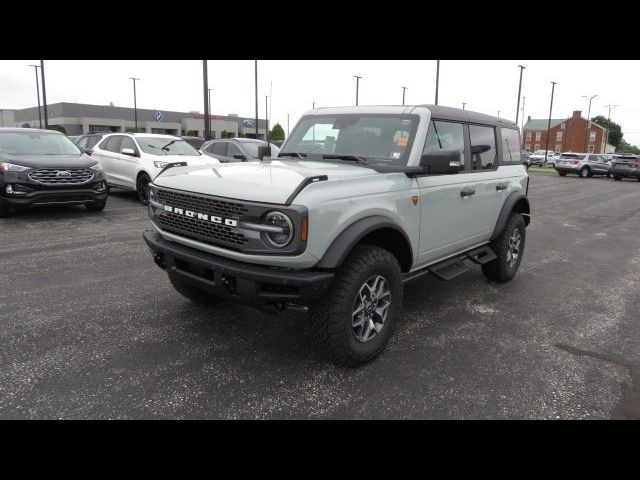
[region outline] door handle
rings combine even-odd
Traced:
[[[462,197],[466,197],[471,196],[475,194],[475,190],[467,187],[460,191],[460,196]]]
[[[496,189],[497,191],[501,191],[507,189],[508,185],[507,183],[500,183],[496,185]]]

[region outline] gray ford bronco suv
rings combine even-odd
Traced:
[[[527,194],[529,177],[521,161],[519,132],[516,123],[478,113],[440,106],[421,105],[417,106],[370,106],[314,109],[302,116],[276,158],[265,155],[263,161],[167,168],[150,183],[149,214],[155,229],[143,232],[156,264],[166,271],[172,286],[185,297],[195,302],[212,303],[232,299],[280,311],[288,307],[308,309],[313,339],[328,358],[339,364],[357,367],[382,353],[402,308],[403,284],[429,273],[445,281],[465,272],[467,260],[481,265],[484,275],[492,281],[507,282],[514,277],[522,259],[530,210]]]

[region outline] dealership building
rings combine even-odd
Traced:
[[[78,135],[101,131],[120,132],[135,131],[135,108],[60,102],[47,105],[48,126],[52,127],[60,125],[64,127],[68,135]],[[140,132],[204,137],[204,114],[197,112],[181,112],[151,109],[137,109],[137,125]],[[255,118],[240,117],[234,113],[226,116],[210,115],[212,138],[245,136],[252,138],[256,138]],[[40,128],[38,107],[2,111],[2,126]],[[264,139],[266,135],[266,120],[258,118],[258,138]],[[45,110],[41,108],[42,116]]]

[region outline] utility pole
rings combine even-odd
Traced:
[[[258,139],[258,70],[257,61],[256,59],[254,64],[255,78],[255,138]]]
[[[41,67],[37,65],[28,65],[34,67],[35,73],[36,82],[37,94],[38,114],[39,120],[39,128],[42,129],[42,117],[40,100],[39,85],[38,73],[37,69]]]
[[[594,95],[590,97],[586,96],[581,97],[589,100],[588,114],[587,117],[587,127],[585,133],[585,135],[584,152],[587,153],[587,145],[589,138],[589,132],[591,125],[590,116],[590,112],[591,104],[592,100],[598,96],[599,95]]]
[[[402,101],[402,105],[405,105],[405,94],[407,87],[401,87],[403,91]]]
[[[139,78],[129,77],[133,82],[134,102],[134,116],[135,132],[138,132],[137,113],[137,108],[136,87],[136,81],[140,80]]]
[[[265,107],[266,127],[266,140],[269,145],[270,139],[269,125],[269,121],[268,110],[269,112],[268,102],[269,96],[265,96]]]
[[[439,81],[439,76],[440,64],[440,60],[437,60],[436,82],[435,99],[435,105],[438,105],[438,99]]]
[[[610,122],[610,115],[611,109],[616,107],[620,105],[605,105],[607,106],[604,106],[608,108],[607,127],[606,133],[605,150],[605,151],[601,153],[606,153],[606,147],[608,143],[609,138]]]
[[[46,96],[45,75],[44,65],[44,61],[42,59],[40,62],[42,86],[43,103],[44,113],[44,124],[46,130],[48,127],[48,116]]]
[[[524,125],[524,117],[525,105],[525,101],[526,97],[524,95],[522,98],[522,111],[521,128],[521,133]]]
[[[517,65],[520,69],[520,76],[518,94],[518,100],[516,114],[516,118],[515,122],[517,126],[518,123],[518,117],[520,106],[520,99],[521,91],[523,70],[527,67],[521,65]]]
[[[209,123],[208,138],[210,139],[212,135],[211,136],[212,126],[212,122],[211,118],[213,115],[212,116],[211,101],[211,93],[212,89],[208,88],[208,106],[210,119]]]
[[[550,106],[550,110],[548,122],[547,137],[545,153],[545,159],[544,161],[546,166],[548,153],[550,136],[550,127],[552,112],[553,101],[555,85],[558,83],[556,82],[551,82],[552,84],[552,89]]]
[[[362,77],[354,75],[354,78],[356,78],[356,96],[355,105],[358,106],[358,102],[359,86],[359,81]]]

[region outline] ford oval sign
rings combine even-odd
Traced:
[[[255,128],[256,124],[255,120],[253,119],[244,119],[243,122],[243,126],[246,127],[251,128]]]

